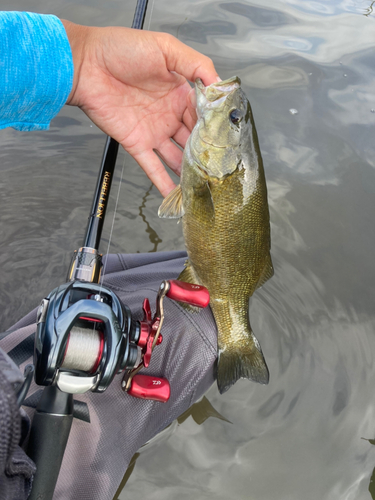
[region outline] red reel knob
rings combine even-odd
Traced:
[[[137,398],[153,400],[165,403],[169,400],[170,394],[170,386],[168,380],[163,378],[156,377],[140,374],[136,374],[132,379],[130,387],[127,392],[132,396]]]
[[[188,283],[177,280],[169,280],[170,288],[166,294],[170,299],[190,304],[190,305],[202,308],[206,307],[209,303],[210,298],[208,290],[202,286]]]

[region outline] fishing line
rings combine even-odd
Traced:
[[[132,26],[133,29],[138,29],[142,30],[143,28],[148,5],[148,0],[137,0]],[[109,239],[106,257],[108,257],[110,245],[112,237],[115,219],[121,187],[122,181],[125,162],[125,155],[121,173],[119,185],[115,207]],[[102,274],[103,278],[102,277],[99,293],[99,298],[101,293],[102,288],[105,274],[107,258],[104,265]],[[150,25],[152,16],[152,12],[155,0],[153,0],[152,4],[152,8],[149,21],[149,27]],[[117,156],[117,151],[115,156]]]
[[[155,2],[155,0],[152,0],[151,10],[149,19],[148,26],[147,30],[150,30],[151,21],[153,13],[154,6]]]
[[[102,288],[105,275],[107,260],[107,256],[108,258],[113,231],[114,226],[115,218],[117,211],[118,204],[121,188],[123,176],[126,155],[124,155],[124,159],[121,172],[116,201],[115,206],[110,233],[108,243],[105,262],[103,268],[102,278],[100,286],[99,295],[100,296]]]
[[[148,4],[148,0],[138,0],[136,5],[132,27],[134,29],[143,29],[144,22],[147,10]],[[110,245],[112,237],[115,219],[121,187],[124,169],[126,155],[124,159],[120,179],[116,202],[115,207],[109,239],[106,257],[108,257]],[[106,258],[102,274],[103,278],[102,278],[99,292],[99,296],[100,296],[105,274],[107,259]],[[151,10],[149,21],[149,28],[151,21],[155,0],[153,0]]]

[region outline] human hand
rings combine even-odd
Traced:
[[[192,89],[186,80],[194,81],[199,76],[207,86],[219,79],[211,60],[168,34],[123,28],[97,28],[80,26],[63,20],[72,50],[74,65],[74,83],[66,104],[79,106],[99,128],[119,142],[136,160],[164,197],[175,187],[158,156],[176,173],[180,174],[183,153],[175,143],[184,147],[196,120],[195,111],[190,99]]]

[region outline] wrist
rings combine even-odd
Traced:
[[[74,72],[72,89],[67,99],[66,104],[71,105],[79,105],[76,93],[80,77],[83,61],[88,34],[90,28],[61,19],[61,21],[65,29],[69,42],[71,48],[74,68]]]

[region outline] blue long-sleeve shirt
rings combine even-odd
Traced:
[[[0,129],[10,127],[24,131],[48,129],[50,122],[65,103],[72,87],[74,70],[71,50],[65,29],[61,22],[57,17],[50,15],[42,15],[24,12],[0,12]]]

